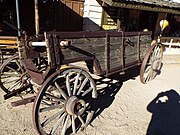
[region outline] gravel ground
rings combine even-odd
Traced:
[[[78,132],[78,134],[95,135],[156,135],[154,134],[163,135],[176,135],[180,134],[180,123],[179,125],[180,116],[176,115],[180,112],[179,100],[180,86],[179,79],[180,81],[180,64],[164,64],[162,70],[161,74],[154,80],[146,85],[142,84],[139,80],[139,76],[135,74],[135,70],[128,71],[133,74],[134,72],[133,76],[127,74],[126,77],[121,77],[121,80],[111,79],[98,80],[97,83],[100,82],[97,86],[101,91],[98,98],[97,105],[98,109],[96,113],[95,117],[91,124],[82,132]],[[13,98],[5,101],[3,97],[4,92],[0,91],[0,135],[36,135],[32,122],[32,103],[22,106],[11,108],[11,102],[17,99]]]

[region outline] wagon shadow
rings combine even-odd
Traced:
[[[116,94],[120,91],[122,86],[123,86],[123,82],[124,82],[131,79],[135,79],[139,74],[139,67],[125,71],[127,72],[123,75],[115,74],[107,78],[104,77],[99,79],[95,80],[97,87],[97,88],[102,85],[106,85],[107,86],[98,89],[98,97],[96,103],[95,113],[93,118],[92,121],[101,115],[102,112],[112,104],[115,98]]]

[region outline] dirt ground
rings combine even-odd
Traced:
[[[168,63],[163,65],[162,71],[160,75],[156,79],[149,83],[145,85],[140,82],[138,74],[136,77],[135,71],[128,71],[134,73],[133,77],[128,75],[126,77],[122,77],[120,81],[107,79],[101,80],[100,85],[97,85],[98,88],[102,88],[102,86],[106,86],[99,95],[97,103],[97,111],[94,119],[90,125],[82,132],[78,132],[78,134],[93,135],[153,135],[156,133],[166,135],[176,135],[180,134],[180,123],[179,125],[180,116],[176,115],[180,112],[179,96],[178,93],[180,93],[180,64],[173,64]],[[3,96],[4,92],[0,91],[0,135],[35,135],[37,134],[33,126],[32,121],[32,103],[22,106],[11,108],[11,102],[16,99],[14,98],[7,100],[3,100]]]

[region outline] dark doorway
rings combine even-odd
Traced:
[[[140,19],[139,24],[139,31],[144,31],[142,30],[147,29],[149,31],[155,31],[156,21],[157,21],[158,13],[154,12],[146,11],[141,11],[139,17],[139,21]]]

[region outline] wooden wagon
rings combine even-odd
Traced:
[[[0,66],[1,77],[0,75],[0,83],[1,87],[6,93],[4,96],[5,99],[18,95],[23,98],[11,104],[14,106],[25,104],[34,101],[33,110],[33,122],[39,134],[54,134],[58,133],[65,134],[76,133],[80,128],[84,129],[91,121],[95,112],[96,101],[98,97],[95,83],[91,75],[94,74],[107,77],[116,73],[124,74],[126,70],[136,66],[141,66],[140,73],[140,79],[142,83],[146,83],[154,78],[160,71],[162,65],[161,61],[163,51],[161,45],[156,43],[151,46],[151,32],[135,32],[109,31],[100,31],[90,32],[83,31],[79,32],[46,32],[44,35],[46,41],[40,42],[25,42],[21,38],[19,44],[20,56],[20,60],[18,56],[10,58]],[[47,51],[47,65],[46,70],[40,71],[33,59],[27,56],[27,49],[32,49],[33,51],[42,50],[38,47],[45,47]],[[21,93],[32,93],[32,92],[36,93],[32,96],[27,98],[22,97]],[[87,68],[85,69],[75,62],[85,62]],[[34,84],[38,84],[40,87],[37,91],[33,89]],[[9,86],[7,81],[10,80],[13,85]],[[73,66],[70,65],[74,62]]]

